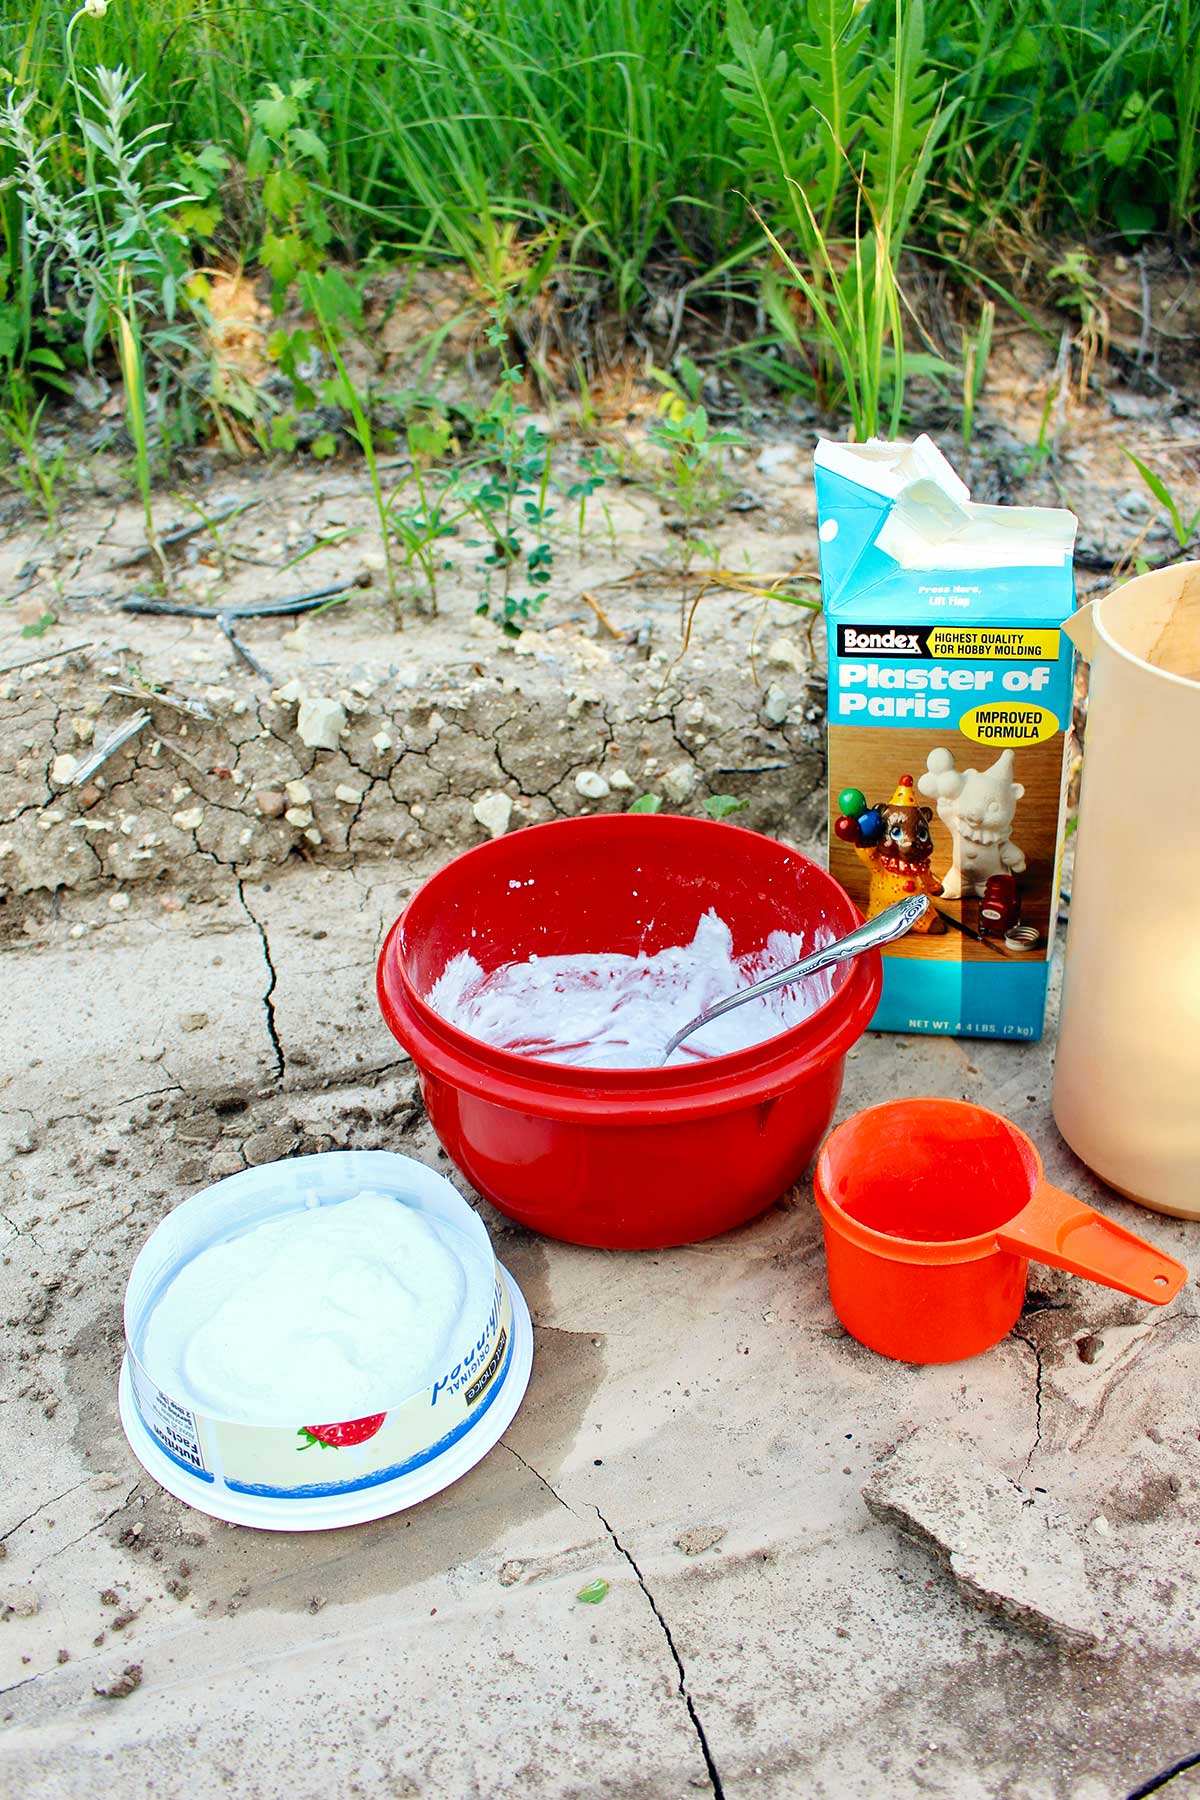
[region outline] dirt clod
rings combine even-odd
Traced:
[[[121,1674],[107,1685],[93,1684],[93,1692],[99,1697],[107,1699],[121,1699],[129,1696],[141,1685],[144,1678],[142,1664],[131,1663],[125,1667]]]

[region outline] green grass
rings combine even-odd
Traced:
[[[146,171],[194,186],[205,147],[211,233],[191,251],[200,261],[255,260],[265,229],[262,179],[247,178],[258,104],[272,81],[286,94],[305,81],[304,126],[322,141],[324,162],[302,157],[308,224],[321,211],[321,255],[424,255],[464,260],[489,291],[535,289],[551,271],[599,289],[630,315],[655,291],[737,282],[749,297],[774,233],[824,303],[870,310],[870,272],[838,298],[839,244],[869,262],[880,246],[935,244],[976,259],[999,223],[1135,243],[1147,232],[1191,235],[1200,180],[1200,0],[1157,0],[1133,10],[1122,0],[925,0],[919,69],[894,53],[919,6],[886,0],[778,0],[749,14],[755,34],[768,19],[788,78],[772,100],[785,169],[745,157],[744,93],[733,76],[739,8],[712,0],[110,0],[104,17],[80,17],[72,35],[79,69],[120,64],[141,77],[133,127],[169,126]],[[33,127],[52,143],[46,167],[65,193],[79,186],[84,159],[64,54],[71,7],[58,0],[1,0],[2,85],[38,95]],[[11,186],[0,195],[0,357],[19,365],[38,339],[71,344],[70,313],[54,322],[22,251],[22,202]],[[888,337],[895,299],[882,291],[861,329]],[[827,375],[840,356],[817,309]],[[857,186],[865,162],[871,199]],[[932,118],[937,140],[922,154]]]

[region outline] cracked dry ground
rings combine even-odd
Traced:
[[[764,686],[753,687],[745,656],[756,613],[723,616],[678,670],[652,602],[619,619],[656,625],[647,643],[610,644],[555,612],[513,652],[467,615],[392,636],[377,609],[254,630],[254,648],[276,675],[340,697],[348,723],[337,752],[304,748],[292,705],[234,666],[213,627],[118,618],[88,602],[50,640],[91,649],[2,679],[5,1081],[0,1093],[5,1338],[0,1784],[22,1800],[207,1795],[669,1800],[690,1795],[1110,1800],[1190,1748],[1200,1550],[1195,1529],[1200,1333],[1189,1289],[1162,1313],[1045,1271],[1012,1338],[972,1364],[922,1370],[884,1363],[843,1336],[830,1311],[812,1191],[804,1184],[749,1228],[685,1250],[622,1257],[537,1240],[481,1208],[534,1313],[537,1354],[529,1396],[502,1443],[459,1484],[410,1513],[340,1533],[269,1537],[207,1520],[158,1491],[126,1450],[114,1406],[125,1273],[148,1231],[181,1196],[240,1166],[327,1147],[391,1147],[443,1166],[411,1073],[376,1014],[371,976],[381,935],[423,874],[484,833],[475,807],[501,794],[516,826],[671,783],[691,809],[706,791],[745,794],[750,823],[807,841],[821,813],[819,727],[803,629],[780,607],[762,634]],[[1042,1144],[1049,1175],[1187,1260],[1189,1229],[1105,1196],[1057,1144],[1047,1104],[1050,1048],[868,1037],[849,1060],[842,1113],[905,1091],[969,1096],[1005,1112]],[[123,717],[130,673],[201,697],[215,717],[203,724],[162,707],[89,796],[59,789],[50,767]],[[261,793],[283,794],[293,818],[263,814]],[[597,1576],[610,1584],[599,1606],[575,1598]],[[811,548],[811,520],[800,520],[788,550]]]

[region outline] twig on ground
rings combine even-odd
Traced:
[[[193,524],[177,526],[159,537],[157,547],[147,542],[110,561],[109,568],[115,570],[137,565],[164,551],[171,549],[261,504],[260,498],[231,504],[219,512],[205,517]]]
[[[81,786],[118,750],[144,729],[151,721],[151,713],[143,708],[119,725],[75,771],[66,786],[72,788]]]
[[[602,627],[615,639],[619,641],[624,641],[625,633],[613,624],[603,609],[590,593],[585,591],[580,594],[580,598],[591,610]]]
[[[6,674],[71,655],[93,647],[93,640],[88,640],[60,649],[43,652],[11,661],[0,666],[0,674]]]
[[[160,704],[190,717],[211,722],[214,716],[210,709],[198,700],[181,698],[148,688],[112,684],[107,690],[112,694],[137,700],[146,705]]]
[[[199,774],[207,778],[212,775],[212,770],[203,766],[199,761],[173,739],[160,732],[158,740],[169,753],[182,761]]]

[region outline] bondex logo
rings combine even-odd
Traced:
[[[866,652],[917,655],[921,654],[921,639],[917,632],[902,631],[895,628],[864,630],[847,625],[840,630],[842,652]]]

